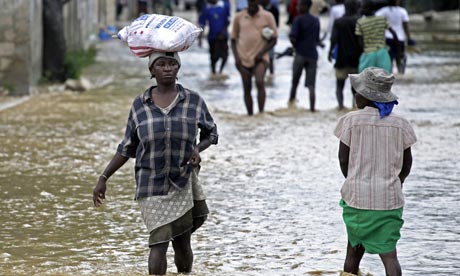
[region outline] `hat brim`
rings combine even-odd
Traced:
[[[379,91],[373,89],[367,86],[365,81],[359,77],[362,74],[349,74],[350,82],[355,91],[367,99],[371,101],[384,103],[396,101],[399,98],[391,91],[390,91],[383,93]]]

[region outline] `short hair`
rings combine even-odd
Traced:
[[[312,3],[312,0],[300,0],[299,3],[300,5],[304,5],[308,7],[308,8],[311,7]]]
[[[376,3],[372,0],[363,0],[362,3],[362,13],[365,15],[373,15],[377,9],[377,7]]]
[[[347,15],[354,15],[358,13],[360,6],[360,5],[357,0],[345,0],[344,7],[345,5],[345,10]]]

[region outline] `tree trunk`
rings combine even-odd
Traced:
[[[43,59],[43,69],[44,75],[47,80],[64,82],[66,78],[65,75],[65,64],[64,64],[66,52],[66,43],[64,33],[63,8],[63,1],[59,0],[43,0],[43,28],[44,36]]]

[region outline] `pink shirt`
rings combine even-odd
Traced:
[[[403,151],[414,144],[417,139],[413,129],[409,122],[405,119],[392,113],[380,120],[378,109],[371,107],[365,107],[364,109],[348,113],[340,118],[334,132],[335,136],[342,142],[350,148],[348,175],[341,189],[342,199],[350,206],[357,209],[378,210],[390,210],[404,207],[404,198],[399,177],[403,162]]]
[[[231,39],[236,39],[236,47],[243,66],[250,68],[254,66],[254,60],[256,56],[263,48],[267,42],[262,36],[262,29],[267,26],[271,28],[274,32],[273,37],[277,38],[277,29],[275,20],[273,16],[270,12],[266,11],[259,5],[259,11],[252,18],[247,12],[247,10],[243,10],[235,15],[231,35]],[[267,52],[263,57],[264,63],[269,64],[269,57]]]

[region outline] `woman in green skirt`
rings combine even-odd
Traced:
[[[400,230],[403,224],[402,216],[404,203],[404,196],[402,190],[402,186],[410,171],[412,162],[411,147],[417,140],[413,129],[407,120],[391,112],[397,103],[397,96],[390,90],[395,77],[382,68],[369,67],[359,74],[349,74],[351,84],[356,91],[356,104],[359,109],[340,117],[334,133],[340,139],[339,150],[339,159],[341,171],[346,179],[342,187],[340,205],[343,209],[343,219],[346,226],[348,237],[348,244],[343,275],[357,275],[360,262],[365,252],[372,254],[379,254],[386,271],[386,275],[401,275],[401,268],[397,257],[396,244],[400,237]]]

